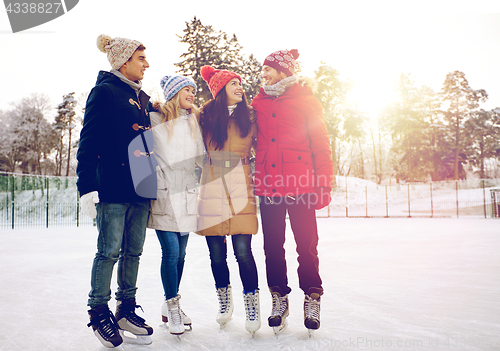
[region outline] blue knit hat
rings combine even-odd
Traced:
[[[165,76],[160,80],[160,85],[163,90],[166,101],[168,101],[174,97],[181,89],[187,86],[192,86],[194,89],[194,94],[196,94],[197,87],[195,83],[191,78],[182,76]]]

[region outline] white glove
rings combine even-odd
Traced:
[[[97,212],[95,206],[96,203],[99,203],[99,199],[98,192],[96,191],[92,191],[81,196],[80,199],[81,204],[83,213],[92,219],[96,218]]]

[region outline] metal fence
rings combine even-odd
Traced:
[[[337,187],[332,193],[332,201],[329,206],[316,212],[317,217],[334,217],[365,218],[384,217],[388,218],[401,217],[425,217],[434,218],[438,217],[461,218],[489,218],[500,217],[500,179],[493,179],[424,183],[380,185],[356,178],[336,176]],[[0,173],[0,229],[36,227],[71,226],[92,226],[95,222],[81,212],[75,177],[50,177]]]
[[[80,207],[78,194],[76,186],[76,177],[59,177],[33,176],[14,174],[0,173],[0,229],[15,228],[67,226],[92,226],[95,222],[83,214]]]
[[[434,218],[438,217],[461,218],[490,218],[499,217],[500,191],[500,179],[480,179],[423,183],[415,183],[380,185],[354,178],[337,176],[337,188],[333,191],[331,204],[326,208],[317,212],[317,217],[363,217],[367,218],[378,217],[423,217]]]

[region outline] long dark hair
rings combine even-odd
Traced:
[[[214,145],[216,150],[221,150],[228,137],[229,114],[227,102],[228,100],[225,88],[222,88],[217,95],[215,99],[210,100],[203,105],[203,112],[200,118],[200,123],[202,130],[204,140],[207,142],[209,135],[211,139],[210,143]],[[250,131],[251,126],[250,117],[250,110],[247,103],[246,95],[243,92],[242,101],[238,103],[233,113],[234,115],[236,125],[240,132],[240,136],[243,138],[247,136]]]

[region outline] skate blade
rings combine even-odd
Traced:
[[[314,335],[315,329],[308,329],[309,335],[309,339],[313,339],[314,337]]]
[[[273,328],[274,334],[277,336],[287,327],[288,323],[286,319],[285,318],[284,323],[283,322],[280,326],[274,327]]]
[[[231,319],[221,324],[220,325],[220,330],[224,330],[228,324],[232,319],[231,317]]]
[[[192,331],[192,325],[190,324],[184,324],[185,330],[186,331]],[[168,323],[164,323],[166,322],[163,323],[158,326],[161,328],[167,329],[166,330],[170,329],[168,327]]]
[[[151,336],[147,335],[136,335],[126,331],[120,329],[119,331],[124,343],[138,345],[148,345],[152,343],[152,340]]]

